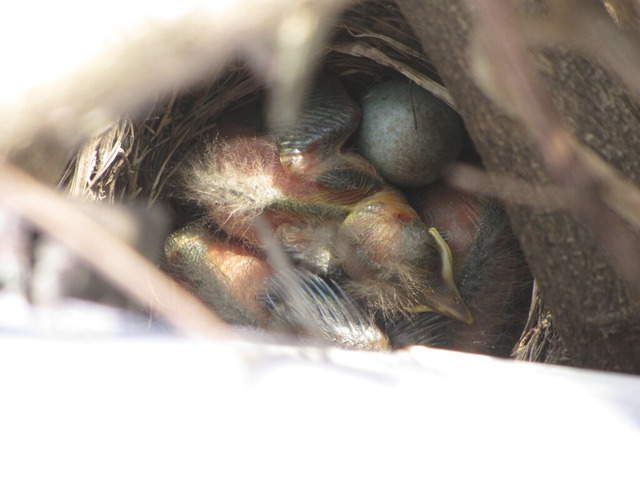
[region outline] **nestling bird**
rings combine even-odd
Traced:
[[[166,252],[168,267],[172,273],[204,301],[212,306],[227,321],[233,324],[260,328],[284,334],[294,334],[309,340],[335,343],[347,347],[374,350],[385,350],[391,348],[386,335],[373,321],[372,317],[367,317],[336,282],[321,277],[306,270],[292,268],[274,271],[262,253],[252,249],[237,240],[214,234],[203,225],[189,225],[173,233],[166,242]]]
[[[386,332],[395,347],[417,344],[435,346],[471,352],[506,356],[510,354],[523,328],[530,299],[532,278],[520,247],[510,227],[507,215],[502,206],[495,200],[474,196],[439,182],[428,187],[407,192],[409,200],[424,221],[437,227],[446,239],[454,258],[454,276],[463,300],[469,308],[474,320],[473,324],[462,325],[436,313],[426,313],[414,316],[410,320],[386,324]]]
[[[335,79],[323,79],[311,92],[298,124],[293,127],[276,127],[271,136],[249,126],[251,122],[220,122],[221,135],[209,142],[188,160],[181,184],[186,199],[199,205],[206,213],[206,219],[198,225],[171,237],[167,245],[169,265],[196,281],[190,282],[195,292],[214,306],[224,296],[219,289],[204,285],[208,275],[213,283],[220,272],[227,276],[219,250],[210,247],[224,233],[225,241],[241,246],[247,252],[264,262],[264,240],[255,225],[257,217],[268,219],[281,245],[299,270],[316,276],[300,275],[302,286],[322,282],[341,299],[354,303],[363,311],[365,322],[372,326],[374,317],[395,318],[431,310],[470,324],[473,320],[455,285],[451,252],[437,230],[427,226],[398,190],[388,184],[368,162],[354,152],[344,152],[344,142],[358,126],[359,108]],[[262,295],[250,295],[263,303],[266,319],[277,302],[267,288],[269,274],[251,276],[251,280],[264,278]],[[200,254],[182,253],[195,243]],[[316,291],[327,291],[324,286]],[[277,278],[280,272],[270,274]]]

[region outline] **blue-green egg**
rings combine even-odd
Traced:
[[[398,79],[383,82],[373,87],[362,99],[362,121],[358,136],[359,152],[373,164],[388,181],[400,187],[414,187],[427,185],[441,178],[457,159],[465,134],[462,120],[454,110],[438,98],[410,81]]]

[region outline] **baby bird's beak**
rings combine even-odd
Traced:
[[[435,246],[440,255],[441,261],[441,268],[439,280],[430,285],[429,289],[425,291],[426,300],[424,305],[417,305],[411,310],[415,313],[420,313],[432,311],[461,321],[467,324],[473,324],[473,318],[470,311],[463,301],[460,293],[456,285],[453,273],[453,258],[449,247],[440,234],[435,228],[429,228],[428,232],[434,240]]]
[[[339,238],[343,270],[355,283],[353,290],[368,302],[383,310],[403,310],[408,313],[434,311],[467,323],[473,323],[472,315],[463,301],[455,283],[451,250],[436,229],[427,227],[398,191],[389,188],[370,197],[356,205],[340,227]]]

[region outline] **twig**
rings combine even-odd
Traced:
[[[432,79],[410,68],[405,64],[395,60],[380,50],[360,42],[355,43],[346,43],[330,45],[330,50],[341,53],[357,57],[362,57],[373,61],[380,65],[393,68],[443,101],[455,109],[455,104],[453,99],[446,88]]]
[[[85,49],[63,49],[67,55],[62,63],[68,70],[58,72],[58,82],[47,84],[49,72],[43,69],[42,74],[45,79],[25,77],[23,82],[13,81],[11,85],[16,91],[2,93],[17,100],[0,104],[0,120],[5,120],[0,129],[0,149],[38,179],[54,184],[60,179],[69,150],[104,127],[106,123],[122,114],[140,111],[160,96],[168,94],[177,87],[186,87],[217,72],[233,54],[243,52],[253,59],[271,58],[275,32],[281,32],[283,38],[299,25],[292,21],[292,12],[307,8],[319,17],[329,16],[350,4],[352,0],[237,0],[231,4],[227,2],[203,2],[194,0],[176,3],[163,19],[161,4],[148,11],[138,8],[124,15],[114,6],[115,17],[105,16],[99,23],[90,17],[61,15],[55,22],[42,22],[47,29],[38,33],[43,38],[58,40],[60,31],[65,31],[69,36],[78,30],[78,25],[94,24],[96,38],[108,37],[115,32],[119,34],[102,45],[94,45],[97,55],[87,58]],[[32,72],[15,61],[2,65],[6,72]],[[37,65],[50,59],[36,56],[28,61]],[[43,51],[48,51],[51,46],[41,42]],[[19,33],[29,32],[28,28],[22,28]],[[40,51],[31,52],[42,55]]]
[[[494,197],[509,204],[527,206],[534,210],[547,212],[560,210],[568,208],[573,198],[565,192],[554,185],[535,185],[512,176],[496,174],[490,174],[479,168],[459,163],[446,174],[445,181],[450,185],[477,195]]]
[[[162,315],[180,330],[189,334],[218,338],[232,337],[230,330],[216,315],[134,250],[90,218],[72,206],[62,197],[33,179],[14,166],[6,163],[0,167],[0,205],[23,217],[37,227],[69,248],[83,260],[128,295]]]

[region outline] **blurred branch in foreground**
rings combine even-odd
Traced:
[[[180,330],[189,334],[208,337],[223,338],[231,335],[228,329],[216,315],[135,251],[93,220],[75,208],[58,194],[41,185],[13,166],[6,164],[0,168],[0,205],[19,215],[68,247],[84,261],[137,301],[160,314]]]
[[[7,73],[0,97],[0,152],[38,178],[54,184],[59,180],[69,151],[86,138],[98,132],[122,114],[135,112],[177,87],[185,88],[208,76],[214,75],[233,55],[244,55],[274,89],[272,95],[275,102],[286,98],[292,109],[296,106],[312,59],[309,53],[323,30],[314,27],[349,3],[348,0],[319,0],[311,3],[304,0],[240,0],[233,2],[169,2],[151,7],[147,1],[119,1],[100,13],[100,21],[96,21],[95,12],[79,9],[76,2],[61,2],[50,15],[56,15],[55,21],[33,22],[32,12],[13,6],[0,13],[14,29],[3,29],[0,38],[6,45],[25,44],[20,56],[8,56],[3,67]],[[44,69],[38,70],[39,65],[50,65],[59,77]],[[24,69],[25,55],[36,69]],[[84,41],[92,47],[77,48],[77,43]],[[62,41],[67,38],[72,38],[72,46]],[[38,15],[46,18],[48,12],[44,10]],[[21,72],[31,73],[25,78],[20,76]]]

